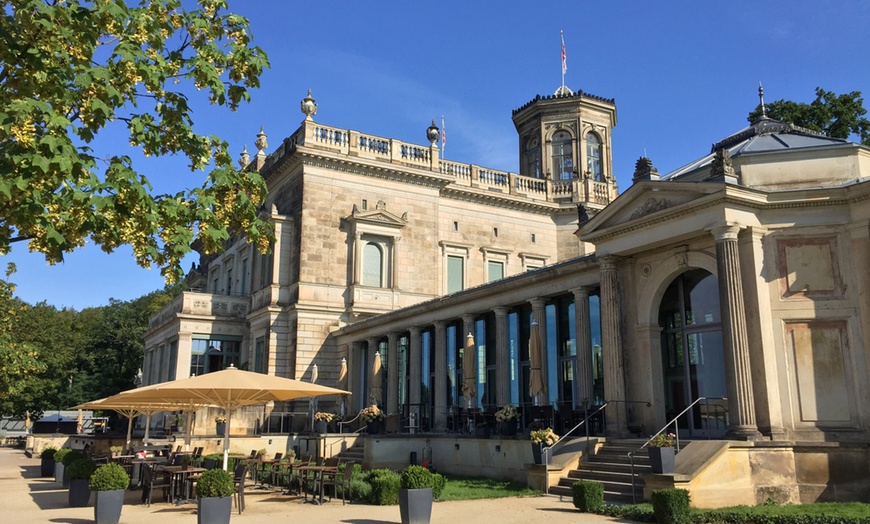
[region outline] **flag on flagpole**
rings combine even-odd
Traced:
[[[565,46],[563,33],[560,29],[561,45],[561,52],[562,74],[564,75],[567,71],[566,48]]]
[[[444,121],[444,115],[442,115],[441,120],[441,154],[443,159],[444,154],[443,154],[445,146],[446,146],[446,133]]]

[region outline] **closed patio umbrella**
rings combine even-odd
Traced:
[[[532,398],[534,405],[538,405],[540,399],[544,394],[544,387],[542,371],[543,360],[543,355],[542,350],[543,346],[541,342],[539,325],[534,320],[531,324],[529,346],[530,372],[530,385],[529,394]]]
[[[346,358],[342,358],[338,379],[338,388],[340,389],[347,390],[347,362]],[[347,395],[342,395],[339,405],[339,414],[342,418],[345,416]]]
[[[372,367],[372,383],[370,387],[370,392],[369,399],[372,404],[380,405],[382,401],[382,365],[380,353],[378,350],[374,355]]]
[[[259,373],[239,370],[232,366],[224,370],[184,379],[150,385],[120,393],[118,396],[130,401],[159,402],[184,404],[189,402],[220,407],[224,409],[227,419],[223,441],[224,453],[223,468],[227,468],[229,449],[229,433],[232,411],[240,407],[261,404],[271,401],[286,401],[310,397],[338,394],[349,394],[349,392],[308,382]]]
[[[476,352],[475,349],[475,341],[473,336],[470,332],[466,339],[466,343],[463,356],[463,381],[462,390],[463,396],[466,400],[467,406],[469,408],[476,404],[476,397],[477,393],[476,388],[477,383],[475,369]]]

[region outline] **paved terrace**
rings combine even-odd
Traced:
[[[34,523],[55,523],[82,524],[93,521],[93,507],[68,508],[67,490],[58,488],[52,479],[39,477],[40,462],[38,458],[28,459],[20,449],[0,448],[0,490],[3,509],[3,521],[19,524]],[[526,524],[540,522],[551,524],[569,523],[598,524],[627,521],[579,513],[567,499],[562,501],[557,497],[539,497],[447,502],[438,502],[433,505],[432,523],[471,523]],[[340,499],[328,502],[321,506],[298,503],[302,498],[249,489],[246,493],[246,511],[240,516],[235,511],[230,519],[234,522],[273,524],[277,521],[304,521],[322,524],[342,523],[355,524],[383,524],[400,522],[398,506],[342,505]],[[195,504],[173,505],[159,501],[147,507],[140,502],[141,491],[128,491],[121,517],[121,524],[196,523]],[[156,492],[155,499],[162,500]]]

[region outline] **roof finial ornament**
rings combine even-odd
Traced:
[[[244,169],[250,162],[250,156],[245,145],[239,159],[239,163],[242,168]]]
[[[760,102],[761,109],[762,115],[761,113],[761,118],[766,119],[767,117],[766,109],[763,96],[764,92],[763,91],[763,87],[761,82],[759,82],[758,94]]]
[[[301,110],[305,116],[305,120],[313,121],[312,116],[316,114],[318,106],[315,100],[311,95],[311,89],[308,89],[308,94],[301,102]]]
[[[268,146],[267,137],[264,131],[264,126],[261,126],[259,133],[256,135],[257,137],[255,144],[258,150],[258,154],[262,153]]]

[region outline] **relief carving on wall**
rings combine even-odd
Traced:
[[[667,199],[648,198],[644,203],[633,212],[630,218],[632,220],[666,209],[672,206],[672,203]]]

